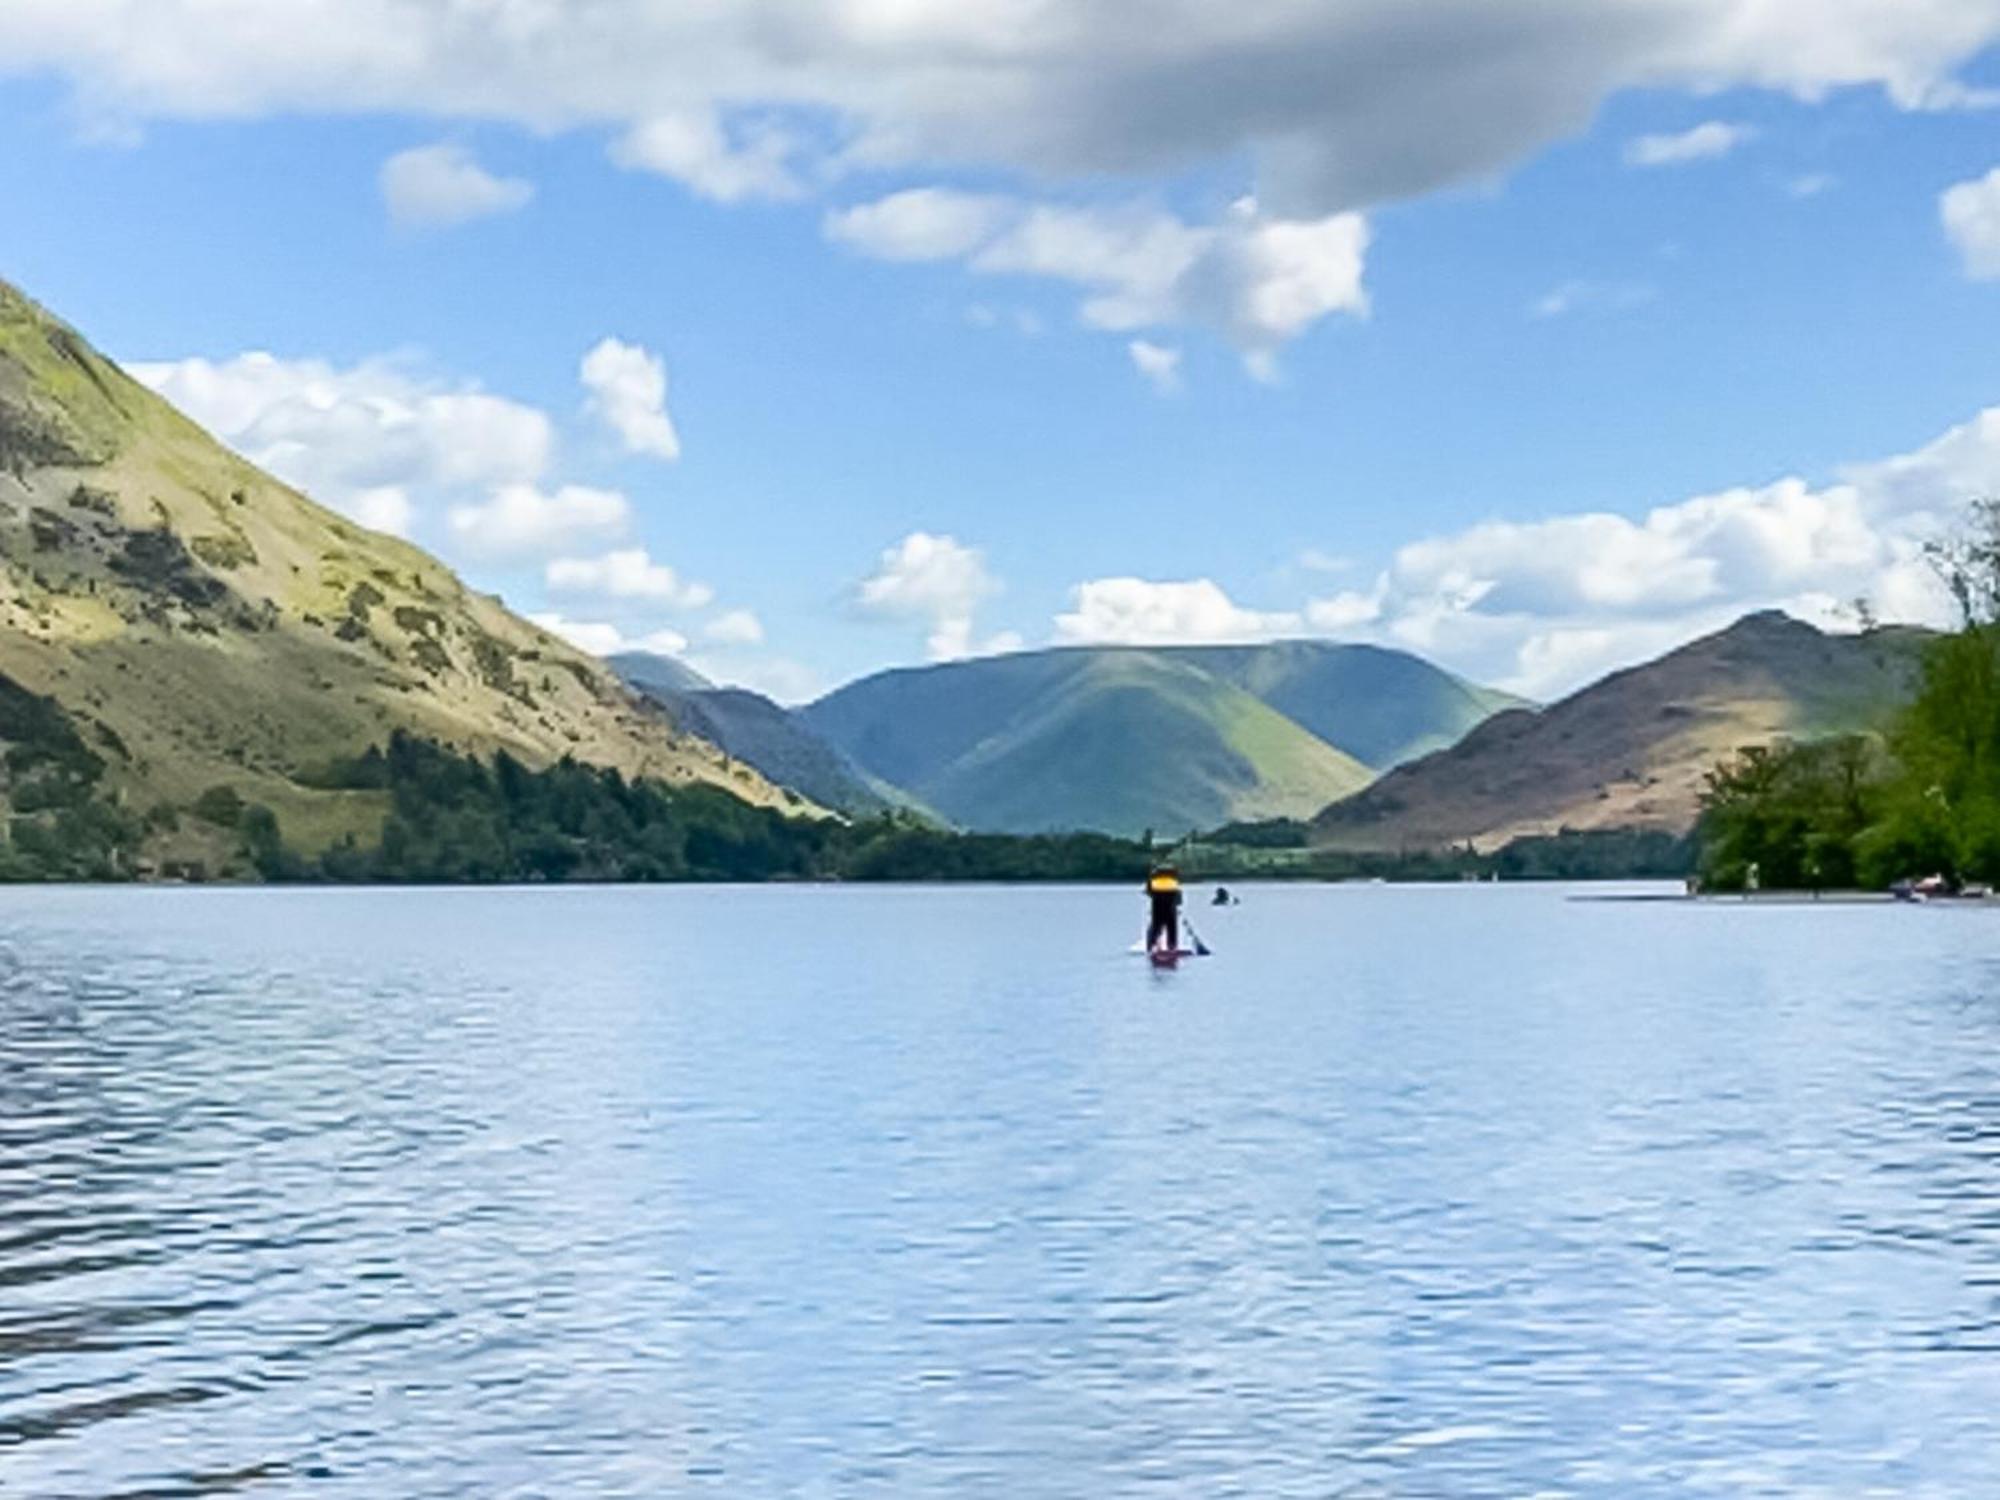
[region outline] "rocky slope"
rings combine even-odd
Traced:
[[[1471,842],[1488,849],[1520,834],[1621,827],[1685,832],[1694,824],[1707,770],[1744,745],[1877,728],[1912,689],[1925,631],[1891,626],[1860,635],[1831,635],[1781,613],[1766,611],[1643,665],[1613,675],[1545,709],[1516,709],[1486,720],[1454,746],[1396,769],[1363,791],[1326,808],[1314,821],[1315,842],[1333,848],[1397,851]]]

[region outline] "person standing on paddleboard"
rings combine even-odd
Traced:
[[[1145,886],[1151,903],[1146,945],[1149,952],[1175,952],[1179,950],[1180,912],[1183,894],[1177,870],[1171,865],[1158,865]]]

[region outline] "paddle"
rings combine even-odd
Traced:
[[[1181,924],[1186,931],[1193,945],[1193,953],[1197,956],[1211,956],[1211,951],[1200,938],[1190,922],[1183,916]]]

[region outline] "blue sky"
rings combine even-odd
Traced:
[[[646,641],[790,698],[890,663],[1067,640],[1210,640],[1314,633],[1406,645],[1482,678],[1547,695],[1769,603],[1828,621],[1857,593],[1891,616],[1935,611],[1916,550],[1967,498],[1999,490],[2000,250],[2000,4],[1762,6],[1771,35],[1743,31],[1731,0],[1633,0],[1633,37],[1512,0],[1486,7],[1493,35],[1468,44],[1458,0],[1394,8],[1399,76],[1380,89],[1342,70],[1375,43],[1278,0],[1250,0],[1256,36],[1184,25],[1170,44],[1094,34],[1098,8],[971,0],[948,26],[886,0],[802,8],[742,0],[746,29],[682,36],[641,0],[601,5],[589,37],[534,0],[490,0],[476,67],[446,5],[360,0],[336,43],[299,0],[297,32],[273,37],[242,0],[207,12],[207,46],[181,52],[170,14],[190,1],[22,1],[0,20],[0,270],[246,451],[340,508],[397,528],[590,647]]]

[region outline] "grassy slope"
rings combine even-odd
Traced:
[[[503,747],[538,765],[565,755],[673,782],[712,781],[761,803],[786,800],[758,776],[671,728],[601,665],[472,590],[420,549],[359,527],[309,501],[228,451],[18,293],[0,282],[0,673],[57,698],[112,747],[112,783],[131,799],[183,801],[220,782],[275,808],[293,840],[308,847],[344,832],[372,833],[381,809],[369,796],[310,791],[293,778],[334,756],[355,753],[399,726],[481,754]]]
[[[1246,692],[1164,652],[1078,650],[1024,654],[885,674],[839,692],[806,710],[808,721],[875,775],[907,790],[950,820],[984,830],[1026,832],[1079,827],[1134,835],[1150,827],[1164,834],[1241,818],[1303,814],[1328,790],[1336,797],[1367,782],[1368,768],[1311,735]]]
[[[1524,705],[1512,695],[1473,684],[1408,653],[1373,646],[1290,640],[1266,645],[1183,648],[1174,655],[1234,684],[1378,772],[1449,745],[1494,713]]]
[[[1829,635],[1781,615],[1766,612],[1639,667],[1612,676],[1546,709],[1503,713],[1481,725],[1450,749],[1403,766],[1350,799],[1329,807],[1314,821],[1318,842],[1342,849],[1398,850],[1473,840],[1489,848],[1517,834],[1609,827],[1659,828],[1680,833],[1693,825],[1706,770],[1747,744],[1879,728],[1912,686],[1923,632],[1891,627],[1863,637]]]

